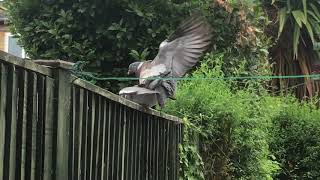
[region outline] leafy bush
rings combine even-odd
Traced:
[[[186,118],[187,120],[184,141],[182,147],[181,152],[183,158],[182,165],[182,173],[183,179],[213,179],[215,176],[223,179],[270,179],[274,173],[278,168],[277,163],[269,158],[270,153],[268,148],[269,136],[267,129],[271,124],[267,114],[260,114],[259,96],[248,90],[244,90],[233,92],[229,82],[221,80],[192,80],[194,81],[183,82],[179,84],[177,95],[177,101],[169,103],[166,108],[167,112]],[[223,77],[223,73],[221,69],[222,62],[221,55],[207,55],[202,66],[191,75],[195,78],[208,77]],[[207,64],[213,63],[217,64],[213,70],[209,69]],[[192,161],[185,160],[188,156]],[[200,160],[196,152],[200,154]]]
[[[18,36],[22,45],[31,59],[60,59],[77,62],[77,70],[88,71],[93,75],[100,77],[107,76],[121,77],[125,75],[129,63],[138,60],[152,59],[156,55],[159,45],[176,26],[192,12],[199,11],[205,15],[213,28],[212,48],[208,51],[230,52],[224,66],[224,72],[233,72],[233,67],[242,64],[244,58],[248,60],[245,66],[248,73],[255,71],[261,62],[265,63],[265,55],[260,53],[265,53],[264,41],[255,25],[255,18],[263,19],[261,15],[245,13],[243,9],[251,9],[249,13],[261,12],[251,8],[256,7],[252,5],[248,8],[245,3],[236,1],[230,4],[225,1],[216,0],[212,1],[188,0],[183,1],[175,0],[164,1],[160,0],[149,1],[145,0],[89,1],[80,1],[72,0],[68,1],[40,0],[18,0],[7,2],[8,12],[12,32]],[[121,81],[99,81],[100,85],[115,91],[129,83]],[[92,79],[92,75],[86,78]]]
[[[197,80],[179,82],[176,101],[170,101],[165,110],[184,119],[185,126],[183,143],[180,148],[181,160],[181,179],[212,179],[216,178],[227,179],[313,179],[320,177],[320,166],[319,162],[320,154],[320,110],[310,103],[304,102],[298,102],[295,98],[288,96],[273,97],[267,94],[266,90],[260,89],[250,85],[241,89],[232,87],[233,82],[221,79],[209,80],[199,79],[203,77],[225,77],[221,69],[224,55],[220,54],[208,54],[205,58],[203,64],[191,76]],[[216,65],[214,69],[210,69],[212,63]]]
[[[320,155],[320,110],[306,104],[301,104],[291,99],[282,99],[278,113],[272,119],[273,125],[270,131],[273,136],[270,146],[270,151],[274,154],[281,166],[281,171],[277,178],[282,179],[316,179],[320,177],[320,161],[319,163]]]
[[[61,59],[80,63],[77,67],[93,72],[97,75],[108,76],[124,76],[127,70],[128,64],[135,60],[136,56],[130,57],[130,51],[137,52],[139,58],[144,50],[143,58],[151,58],[155,56],[160,42],[163,41],[170,32],[189,12],[188,6],[184,4],[177,4],[171,1],[155,0],[157,1],[137,0],[97,1],[83,1],[73,0],[63,1],[18,0],[7,2],[8,16],[11,23],[11,31],[21,38],[19,41],[24,48],[31,59]],[[118,82],[104,82],[103,86],[111,87],[115,90],[124,85]]]

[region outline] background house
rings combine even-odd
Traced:
[[[7,23],[7,19],[5,15],[5,10],[6,10],[3,6],[3,0],[0,0],[0,50],[22,58],[25,58],[26,56],[24,49],[20,46],[18,44],[18,39],[13,37],[9,30]]]

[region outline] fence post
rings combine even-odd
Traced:
[[[56,163],[56,180],[61,179],[68,180],[68,174],[69,168],[68,164],[69,158],[69,141],[70,119],[70,103],[71,93],[70,74],[64,70],[59,68],[55,71],[57,71],[57,108],[57,130]]]
[[[70,70],[71,64],[67,62],[56,60],[48,60],[44,61],[40,60],[35,60],[36,63],[54,68],[54,76],[56,82],[55,97],[55,105],[54,109],[56,114],[56,155],[55,162],[56,160],[55,175],[55,179],[60,180],[68,180],[70,179],[69,175],[71,170],[70,167],[70,156],[69,158],[70,152],[70,135],[71,137],[70,131],[71,115],[70,117],[71,107],[71,96],[72,82],[74,79],[69,70]]]

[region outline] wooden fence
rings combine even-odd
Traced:
[[[47,67],[0,52],[0,175],[0,179],[7,180],[23,179],[28,180],[61,180],[82,179],[90,180],[96,179],[125,180],[178,179],[179,162],[178,151],[178,144],[181,140],[181,134],[182,126],[178,118],[151,110],[144,111],[142,107],[107,91],[75,77],[67,69],[68,64],[61,61],[47,61],[52,63],[51,67]]]

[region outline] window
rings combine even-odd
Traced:
[[[26,55],[24,49],[20,46],[18,44],[18,39],[13,37],[11,34],[12,33],[6,33],[5,36],[5,51],[8,52],[8,53],[21,58],[26,58]]]

